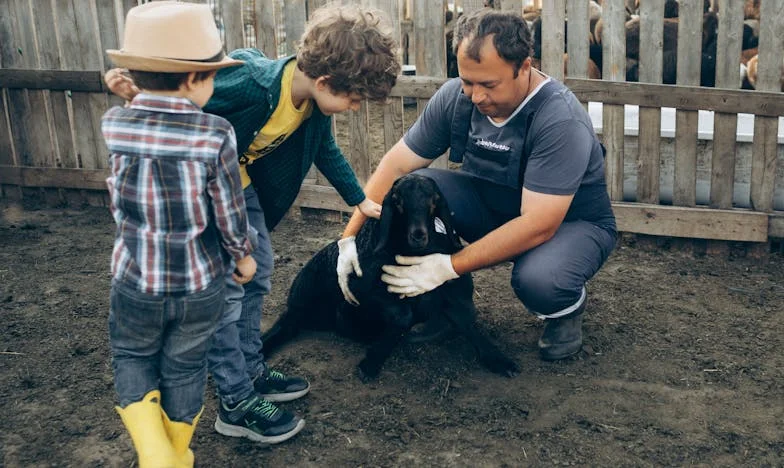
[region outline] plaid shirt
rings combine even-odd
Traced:
[[[230,124],[223,118],[205,113],[188,99],[144,94],[139,94],[127,108],[115,107],[105,113],[102,123],[102,131],[110,153],[111,176],[107,180],[111,201],[111,210],[117,225],[112,261],[113,279],[135,286],[141,292],[156,295],[193,293],[204,289],[216,278],[223,280],[230,256],[238,260],[251,252],[246,211],[238,169],[235,134]]]

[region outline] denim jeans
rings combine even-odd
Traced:
[[[544,318],[562,316],[575,309],[584,301],[584,286],[598,271],[607,259],[614,248],[617,237],[616,231],[582,220],[563,222],[550,240],[512,259],[514,265],[511,278],[511,284],[517,296],[530,312]],[[444,195],[452,213],[455,229],[461,237],[472,243],[520,214],[520,196],[516,193],[510,197],[508,188],[485,181],[460,171],[427,168],[418,170],[418,174],[432,178]]]
[[[112,283],[110,298],[109,330],[115,386],[121,408],[140,400],[149,392],[160,389],[162,407],[171,420],[190,423],[202,408],[206,378],[206,355],[219,320],[222,316],[225,304],[225,282],[219,279],[214,281],[204,290],[193,294],[178,296],[155,296],[142,293],[130,286],[116,281]]]
[[[228,272],[226,279],[226,307],[215,334],[213,345],[208,353],[209,368],[221,400],[228,404],[234,404],[248,397],[253,391],[252,379],[263,372],[266,366],[262,350],[260,327],[264,296],[270,292],[273,267],[273,256],[270,238],[266,225],[263,211],[254,188],[250,185],[244,192],[249,222],[258,232],[258,247],[251,253],[257,264],[257,270],[252,280],[243,286],[236,283]]]

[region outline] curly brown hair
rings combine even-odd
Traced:
[[[383,21],[380,12],[349,5],[345,6],[328,5],[315,11],[307,25],[301,39],[297,57],[298,68],[310,78],[327,77],[326,82],[335,93],[356,93],[366,99],[377,101],[386,100],[394,84],[401,69],[397,54],[397,44],[391,33],[392,29]]]

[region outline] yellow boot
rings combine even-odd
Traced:
[[[190,424],[185,422],[172,422],[162,408],[161,411],[165,429],[175,451],[178,461],[177,468],[192,468],[194,464],[194,455],[189,446],[199,420],[203,412],[203,407]]]
[[[164,427],[160,405],[160,391],[154,390],[146,394],[142,400],[131,404],[124,408],[115,407],[131,437],[137,454],[140,468],[151,468],[174,467],[177,462],[177,457]]]

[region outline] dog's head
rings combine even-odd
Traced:
[[[396,254],[421,255],[443,250],[447,253],[452,253],[463,247],[453,227],[452,216],[443,195],[434,181],[430,178],[414,174],[409,174],[397,180],[383,200],[380,224],[380,234],[376,247],[376,252],[383,250]],[[446,243],[439,239],[438,236],[446,236]]]

